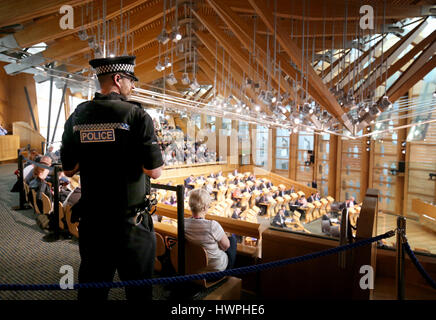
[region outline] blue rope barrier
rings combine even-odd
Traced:
[[[45,169],[47,169],[51,171],[55,170],[54,169],[53,167],[50,167],[46,165],[33,161],[24,157],[23,158],[24,160],[30,163],[39,167],[41,167]]]
[[[415,266],[422,276],[433,289],[436,289],[436,283],[425,270],[411,249],[409,243],[404,241],[403,245],[410,258]]]
[[[263,271],[263,270],[292,264],[302,262],[356,248],[367,245],[380,240],[391,237],[395,235],[395,231],[392,230],[378,236],[353,243],[297,257],[289,258],[257,265],[236,268],[222,271],[180,276],[138,280],[132,280],[117,282],[80,283],[74,285],[74,289],[85,288],[109,288],[132,287],[148,285],[164,284],[177,283],[201,279],[212,280],[221,278],[225,276],[238,275],[247,273]],[[0,284],[0,291],[12,290],[19,291],[56,290],[63,290],[59,284]]]

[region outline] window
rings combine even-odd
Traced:
[[[214,116],[207,115],[206,120],[206,124],[211,126],[210,127],[212,132],[215,132],[216,124],[216,117]]]
[[[243,121],[239,121],[238,136],[238,141],[240,141],[241,145],[241,163],[242,165],[246,165],[251,164],[250,161],[251,147],[251,143],[249,131],[249,125],[248,123]]]
[[[256,156],[255,165],[260,166],[266,166],[268,160],[267,156],[268,142],[268,128],[263,126],[257,126],[256,135]]]
[[[276,169],[279,170],[288,170],[289,164],[289,158],[290,136],[290,132],[288,129],[284,129],[280,128],[282,129],[277,129],[276,134]]]
[[[232,121],[231,119],[223,118],[222,121],[222,132],[221,130],[220,135],[221,133],[225,136],[230,136],[231,134],[232,125]]]

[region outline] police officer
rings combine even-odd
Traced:
[[[94,99],[80,104],[66,122],[62,139],[61,158],[64,171],[68,177],[80,172],[82,194],[79,203],[74,206],[73,215],[79,215],[79,248],[81,259],[78,283],[112,281],[116,270],[122,280],[137,280],[151,278],[154,265],[156,243],[152,220],[144,209],[145,204],[146,182],[149,177],[156,179],[161,175],[163,161],[151,118],[140,105],[127,101],[137,79],[134,73],[135,56],[123,56],[119,57],[90,60],[90,65],[96,70],[102,93],[96,93]],[[126,287],[126,299],[152,299],[151,287],[140,287]],[[79,300],[90,299],[107,299],[109,289],[80,289],[78,293]]]

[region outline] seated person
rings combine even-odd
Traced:
[[[307,201],[304,195],[303,195],[297,200],[296,205],[297,205],[301,207],[306,207],[308,202]]]
[[[231,217],[231,218],[236,219],[240,219],[241,209],[240,207],[235,207],[235,208]]]
[[[289,195],[293,193],[295,193],[295,189],[293,185],[291,187],[287,192],[288,196]]]
[[[321,198],[319,192],[316,192],[316,194],[314,196],[315,201],[317,201],[321,200]]]
[[[63,172],[62,171],[59,175],[59,201],[63,203],[71,192],[72,191],[69,185],[70,185],[70,182]]]
[[[51,189],[51,187],[47,184],[46,179],[49,173],[49,169],[43,168],[35,165],[34,172],[34,179],[31,180],[29,184],[29,188],[35,190],[36,194],[36,198],[35,201],[41,213],[49,213],[47,212],[43,212],[42,193],[43,193],[49,197],[50,201],[53,201],[53,195]],[[47,156],[43,156],[39,163],[46,166],[51,166],[52,162],[51,158]]]
[[[275,216],[273,220],[272,225],[278,227],[282,227],[280,228],[286,227],[285,220],[285,214],[283,209],[280,209],[278,213]]]
[[[280,184],[279,187],[278,195],[281,197],[283,197],[287,194],[286,189],[285,191],[286,186],[282,184]]]
[[[315,194],[313,193],[307,198],[307,202],[311,203],[315,201],[316,201],[315,198]]]
[[[51,144],[48,148],[46,153],[45,156],[47,156],[51,158],[53,163],[55,163],[59,162],[59,158],[58,157],[53,150],[54,150],[53,144],[52,146]]]
[[[233,191],[231,196],[232,200],[237,201],[235,202],[239,202],[240,201],[242,196],[242,192],[241,192],[240,188],[236,187]]]
[[[188,190],[194,189],[194,186],[190,184],[193,183],[195,183],[195,180],[194,175],[191,174],[188,178],[184,180],[184,184],[186,189],[190,189]]]
[[[72,207],[80,200],[81,196],[80,178],[76,173],[70,180],[68,187],[71,191],[66,198],[63,203],[63,206],[69,205]]]
[[[355,206],[353,205],[357,205],[356,204],[354,197],[350,197],[350,199],[346,200],[346,206],[347,208],[351,208]]]
[[[287,210],[285,205],[281,205],[280,209],[284,211],[285,216],[288,217],[292,214],[291,213],[289,210]]]
[[[192,213],[192,218],[185,218],[185,235],[188,240],[203,247],[207,251],[208,259],[208,266],[206,271],[221,271],[233,268],[236,257],[236,239],[234,235],[228,237],[219,223],[214,220],[209,220],[205,219],[211,200],[210,196],[204,189],[194,189],[189,194],[189,206]]]

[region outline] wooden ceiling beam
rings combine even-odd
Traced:
[[[19,46],[25,48],[41,42],[47,42],[70,35],[72,35],[84,29],[86,30],[89,35],[93,31],[89,29],[103,22],[103,18],[97,19],[97,13],[94,14],[95,21],[87,21],[87,17],[83,17],[83,21],[84,25],[82,27],[82,16],[80,8],[76,8],[74,11],[74,28],[64,30],[60,28],[59,22],[62,15],[58,13],[54,14],[46,19],[38,20],[15,33],[14,36]],[[106,21],[119,18],[120,12],[120,5],[119,1],[108,1],[107,6],[107,10]],[[126,12],[134,8],[147,2],[147,0],[124,0],[123,5],[123,11]],[[160,3],[160,9],[162,15],[163,7]],[[143,11],[146,12],[147,8]]]
[[[432,31],[434,32],[428,36],[417,44],[406,54],[401,58],[397,60],[394,64],[389,67],[385,74],[380,74],[375,83],[376,84],[372,83],[368,86],[371,88],[377,88],[398,71],[411,60],[420,52],[424,50],[429,45],[433,45],[436,40],[436,31]]]
[[[54,44],[41,53],[48,59],[64,60],[75,55],[91,52],[91,48],[89,46],[87,41],[78,41],[75,36],[70,35],[57,40]],[[130,27],[129,32],[134,32],[155,21],[162,17],[163,13],[161,1],[160,1],[155,4],[144,8],[143,10],[139,10],[133,13],[130,18]],[[146,37],[143,38],[144,42],[140,42],[142,47],[146,45],[145,40],[149,43],[156,40],[157,35],[162,31],[162,27],[155,27],[160,30],[156,33],[150,34],[146,32]],[[126,33],[124,32],[115,37],[111,36],[110,41],[113,41],[122,37]],[[172,12],[173,8],[168,10],[168,12]],[[135,38],[135,43],[139,40]],[[138,44],[136,48],[140,48]]]
[[[212,75],[214,74],[213,69],[209,67],[209,65],[204,61],[199,61],[198,64],[199,66],[203,71],[209,77],[211,82],[213,83]],[[238,98],[238,101],[240,98],[240,93],[235,87],[231,86],[230,87],[227,85],[226,91]],[[217,77],[219,77],[221,81],[223,80],[220,75],[217,75]],[[224,96],[224,93],[221,94]]]
[[[351,69],[357,68],[355,69],[360,70],[361,66],[365,64],[370,58],[369,54],[373,51],[377,53],[379,50],[385,38],[381,38],[372,48],[370,48],[364,52],[361,56],[352,63],[349,65],[349,69]],[[350,74],[345,74],[347,70],[347,67],[346,69],[340,70],[339,70],[334,78],[331,73],[334,73],[334,69],[325,74],[324,79],[324,80],[328,81],[329,77],[331,79],[328,83],[327,85],[331,87],[335,85],[340,80],[345,79],[346,83],[352,79],[352,75]]]
[[[397,58],[410,44],[422,31],[428,24],[425,19],[406,35],[401,39],[394,44],[391,48],[378,57],[371,63],[361,72],[359,74],[360,79],[367,77],[365,80],[357,89],[353,88],[355,83],[350,81],[343,87],[346,93],[351,88],[357,92],[364,91],[371,88],[368,84],[372,82],[377,78],[379,74],[383,73],[382,67],[382,63],[388,65],[392,65]]]
[[[402,96],[412,87],[426,75],[433,70],[436,66],[436,59],[435,55],[436,49],[436,42],[434,42],[426,48],[421,54],[407,69],[392,85],[387,92],[387,97],[388,95],[390,101],[393,103]]]
[[[8,0],[3,0],[0,4],[0,27],[23,23],[30,20],[43,16],[51,15],[59,12],[62,5],[70,5],[74,7],[82,5],[92,1],[93,0],[35,0],[31,1],[25,0],[16,0],[12,1]]]
[[[200,12],[193,11],[194,14],[200,21],[209,31],[227,52],[236,63],[244,70],[247,75],[254,72],[253,67],[249,63],[249,56],[247,52],[240,48],[240,44],[233,39],[228,36],[206,17]],[[271,85],[276,90],[278,90],[278,81]],[[201,33],[205,33],[200,31],[194,33],[198,36],[196,37],[201,37]],[[268,73],[267,69],[263,64],[259,64],[264,70]],[[285,91],[285,87],[281,87],[281,91]],[[268,108],[265,108],[265,111],[270,112]]]
[[[231,30],[238,40],[242,43],[246,50],[252,51],[253,47],[253,41],[249,35],[249,27],[241,21],[237,15],[229,9],[224,7],[217,1],[212,0],[208,0],[209,5],[212,7],[219,16]],[[266,72],[268,72],[267,68],[264,67],[264,62],[267,61],[267,55],[264,49],[266,47],[266,43],[263,38],[259,38],[256,45],[256,49],[258,53],[255,57],[257,63],[263,67]],[[271,76],[273,80],[277,84],[277,91],[279,82],[281,91],[290,93],[291,97],[295,98],[294,92],[290,87],[286,80],[282,79],[281,75],[275,72],[271,72]],[[287,64],[282,61],[283,67]]]
[[[343,0],[333,0],[311,1],[310,6],[306,6],[305,13],[303,16],[303,11],[304,1],[277,0],[277,5],[278,17],[301,20],[304,19],[310,21],[332,21],[345,20],[345,4]],[[409,17],[417,17],[421,16],[421,7],[417,5],[403,6],[387,6],[385,16],[383,16],[383,1],[376,2],[372,1],[368,1],[364,3],[349,3],[348,10],[347,21],[354,21],[359,20],[363,16],[359,13],[361,4],[371,4],[374,9],[374,19],[403,19]],[[243,0],[220,0],[221,3],[239,14],[243,14],[252,15],[256,14],[256,10],[250,6],[248,2]],[[268,12],[272,12],[274,8],[274,1],[270,1],[265,7]]]
[[[311,21],[309,22],[305,21],[304,36],[303,33],[303,21],[280,18],[276,21],[282,28],[289,31],[289,35],[292,39],[295,38],[307,37],[312,38],[334,37],[340,39],[344,37],[345,30],[344,25],[344,21]],[[357,37],[360,29],[359,21],[351,21],[347,23],[346,36]],[[258,23],[256,26],[256,34],[273,36],[274,33],[269,30],[263,23]],[[254,19],[251,17],[245,18],[235,13],[241,22],[251,27],[251,37],[253,37],[254,25]],[[374,29],[370,31],[374,33],[374,34],[381,33],[381,23],[374,25]],[[220,6],[224,7],[230,10],[232,9],[225,6],[219,1]],[[307,28],[308,24],[310,28]],[[225,29],[225,26],[221,27]]]
[[[236,65],[232,65],[229,70],[228,64],[224,64],[224,68],[226,72],[231,74],[234,79],[238,82],[240,86],[244,86],[244,80],[242,74],[242,70]],[[207,48],[202,48],[198,49],[198,53],[202,58],[209,66],[213,71],[215,67],[215,63],[213,60],[213,55],[215,55],[215,52],[212,53],[209,48],[205,47]],[[255,103],[261,105],[260,101],[258,101],[256,93],[250,87],[246,87],[245,94]],[[222,75],[221,71],[223,66],[221,62],[219,62],[223,60],[217,56],[217,68],[216,73],[218,78],[223,82]],[[240,99],[241,93],[235,96]],[[251,105],[250,101],[244,101],[250,105]]]
[[[276,36],[277,40],[298,68],[302,69],[303,66],[307,67],[307,74],[309,83],[313,86],[317,94],[323,97],[327,104],[321,105],[342,123],[346,125],[348,129],[352,132],[351,123],[347,119],[346,115],[336,99],[322,81],[315,71],[301,55],[301,53],[299,49],[293,41],[289,41],[286,36],[287,32],[278,26],[276,29]],[[268,7],[265,0],[253,1],[255,0],[250,0],[248,1],[270,30],[274,30],[274,18],[272,13]],[[308,93],[312,95],[312,91]]]
[[[212,57],[216,55],[215,50],[215,42],[212,35],[201,32],[196,32],[197,37],[202,41],[205,46],[210,53],[208,54],[203,50],[199,51],[200,54],[202,54],[202,58],[210,64],[210,68],[214,69],[215,67],[214,63],[206,56]],[[242,87],[244,84],[243,71],[238,64],[232,64],[229,69],[228,63],[224,63],[224,68],[226,72],[232,74],[232,76]],[[271,114],[271,111],[266,107],[264,105],[257,97],[258,96],[255,92],[251,87],[247,86],[245,90],[247,95],[252,101],[260,106],[262,110],[266,112],[267,114]],[[217,66],[217,75],[221,75],[223,56],[222,50],[218,50],[218,56],[216,56],[218,68]],[[236,96],[239,97],[240,93]]]
[[[158,60],[156,59],[157,60],[152,60],[137,67],[135,67],[135,73],[142,74],[144,74],[148,72],[148,71],[155,70]],[[173,68],[174,70],[174,66],[180,64],[180,62],[184,62],[184,57],[182,56],[174,56],[173,59],[174,57],[172,64],[174,65]],[[165,63],[164,62],[162,58],[161,60],[161,64]],[[160,74],[163,74],[163,72],[160,72]],[[169,72],[166,73],[169,74]]]

